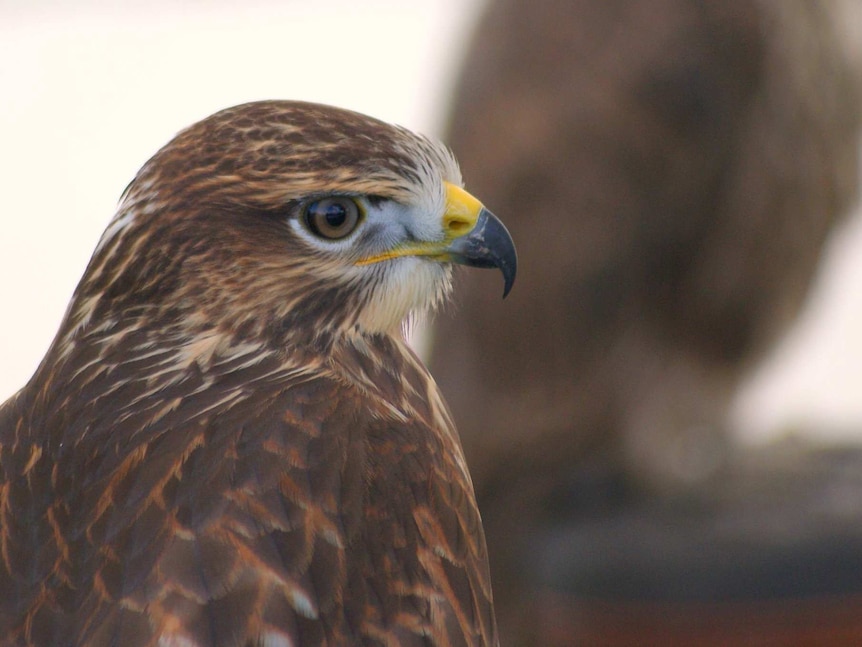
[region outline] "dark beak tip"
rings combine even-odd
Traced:
[[[504,299],[506,298],[511,291],[513,285],[513,281],[506,281],[504,287],[504,291],[502,297]]]
[[[504,280],[503,300],[507,297],[511,291],[514,284],[517,273],[518,260],[515,246],[511,236],[503,223],[489,212],[488,213],[493,222],[489,224],[488,241],[493,250],[491,254],[494,264],[502,273]]]
[[[503,300],[507,297],[511,291],[514,284],[517,271],[517,256],[513,256],[515,262],[502,265],[500,268],[504,278],[504,285]]]
[[[504,281],[503,299],[509,294],[513,286],[517,271],[517,255],[513,241],[508,231],[501,221],[487,209],[483,209],[476,225],[471,233],[455,241],[449,249],[454,262],[474,267],[489,268],[495,267],[499,269],[503,275]]]

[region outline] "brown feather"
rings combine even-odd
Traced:
[[[479,515],[457,435],[432,378],[400,338],[363,330],[355,324],[371,287],[345,282],[284,225],[284,212],[310,192],[350,191],[409,201],[430,168],[445,174],[443,152],[424,140],[361,115],[310,104],[267,102],[227,110],[185,131],[147,163],[133,183],[82,279],[54,345],[28,385],[0,409],[0,645],[244,646],[249,645],[496,645],[486,550]]]

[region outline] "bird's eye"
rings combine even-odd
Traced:
[[[342,196],[337,196],[314,201],[307,204],[304,209],[303,214],[306,224],[311,232],[320,237],[332,240],[344,238],[354,231],[358,225],[363,214],[361,208],[353,198]]]

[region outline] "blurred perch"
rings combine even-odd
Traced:
[[[521,255],[519,282],[503,308],[485,276],[463,276],[455,316],[439,317],[430,366],[454,410],[486,523],[503,629],[525,595],[526,562],[537,527],[580,514],[589,473],[600,485],[620,482],[669,493],[698,484],[722,470],[728,454],[727,406],[741,378],[800,310],[830,228],[855,202],[858,171],[859,104],[856,77],[835,34],[837,2],[638,0],[624,2],[498,0],[489,6],[476,31],[455,96],[448,139],[460,159],[467,185],[506,219]]]

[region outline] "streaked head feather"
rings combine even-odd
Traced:
[[[207,322],[207,327],[247,336],[277,337],[281,343],[318,343],[358,327],[372,333],[395,332],[409,313],[433,308],[448,293],[450,270],[440,264],[410,257],[373,267],[349,268],[325,250],[315,249],[290,231],[287,222],[299,201],[330,193],[375,196],[428,216],[428,226],[417,217],[416,228],[430,235],[444,204],[443,181],[461,184],[460,170],[446,147],[403,129],[348,111],[308,103],[262,102],[227,109],[181,132],[143,167],[125,192],[117,214],[105,232],[73,300],[62,342],[68,346],[96,320],[120,311],[136,325],[158,320],[163,325]]]

